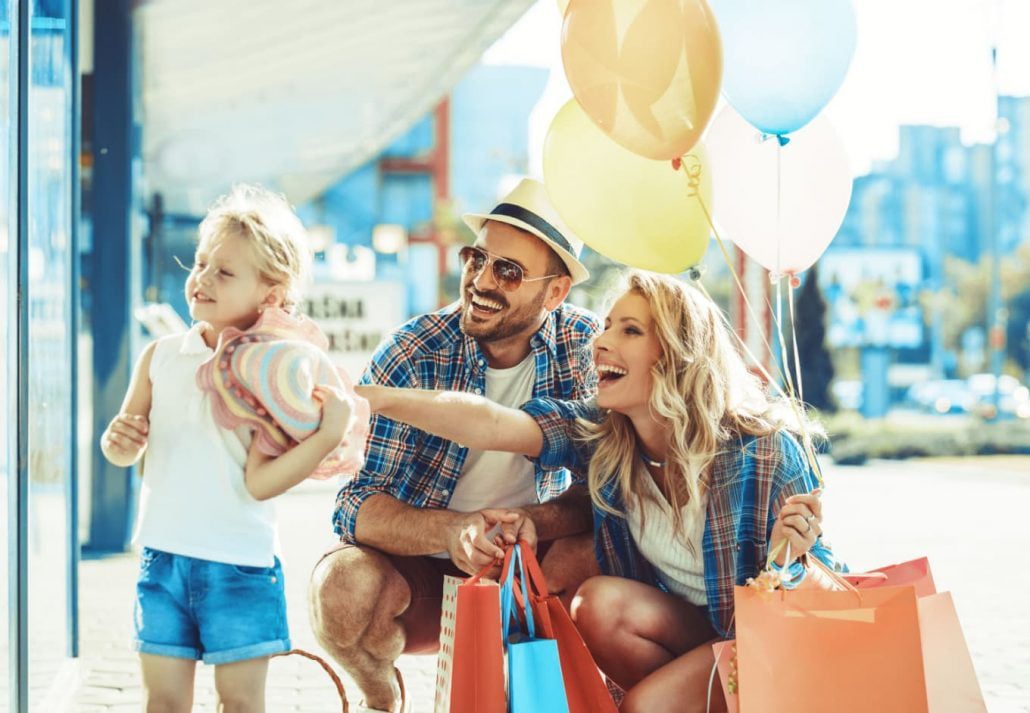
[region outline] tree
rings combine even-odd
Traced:
[[[835,374],[831,357],[826,345],[826,302],[818,286],[817,267],[813,266],[809,271],[795,302],[795,322],[798,356],[800,361],[804,399],[806,403],[822,411],[835,411],[836,406],[829,387]],[[797,373],[792,346],[788,345],[788,364],[792,378]]]

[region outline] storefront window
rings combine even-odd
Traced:
[[[13,467],[12,448],[13,430],[9,422],[14,410],[13,331],[11,321],[15,286],[13,261],[10,257],[11,253],[12,208],[11,204],[12,146],[17,115],[12,106],[12,68],[14,64],[12,34],[13,21],[9,0],[0,0],[0,403],[3,408],[0,429],[0,605],[5,613],[0,620],[0,713],[9,711],[10,682],[9,609],[9,547],[16,534],[16,524],[11,516],[8,495]]]
[[[36,0],[21,4],[0,0],[0,275],[0,398],[4,409],[0,427],[0,570],[0,604],[6,612],[0,619],[0,635],[5,643],[0,655],[0,713],[28,705],[30,712],[59,710],[74,683],[70,661],[70,594],[74,577],[70,527],[71,457],[73,420],[71,402],[72,279],[71,200],[72,123],[69,3],[64,0]],[[19,488],[18,442],[27,436],[26,490]],[[18,46],[19,13],[28,12],[29,42]],[[27,93],[18,91],[19,61],[28,61]],[[28,314],[27,339],[19,330],[18,314]],[[27,651],[27,670],[19,665],[16,654]],[[19,161],[27,161],[27,173],[19,172]],[[21,491],[20,503],[11,498]]]
[[[29,359],[29,505],[28,512],[29,702],[31,711],[55,711],[72,680],[69,663],[68,614],[70,542],[68,525],[71,466],[71,371],[69,363],[73,333],[69,300],[71,255],[70,176],[71,164],[68,23],[66,3],[59,0],[35,0],[31,22],[31,57],[29,99]]]

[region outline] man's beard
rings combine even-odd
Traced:
[[[466,285],[463,289],[463,296],[460,326],[463,332],[478,341],[487,343],[501,341],[536,328],[538,324],[546,296],[546,290],[540,290],[540,294],[531,302],[513,310],[507,300],[498,292],[485,293],[477,291],[478,295],[497,303],[505,305],[504,314],[497,321],[491,320],[489,324],[477,321],[471,316],[471,298],[468,293],[474,288]]]

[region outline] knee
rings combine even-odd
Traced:
[[[351,548],[325,557],[313,570],[309,590],[309,599],[311,624],[317,636],[341,643],[355,640],[370,622],[382,615],[396,617],[407,608],[410,596],[406,583],[384,556],[377,552],[356,548]]]
[[[618,628],[629,603],[624,589],[618,586],[618,577],[598,576],[586,580],[578,589],[572,603],[571,616],[579,629],[586,636],[593,637]]]
[[[666,710],[669,704],[668,692],[659,692],[657,696],[654,691],[638,685],[628,692],[624,698],[619,708],[620,713],[654,713],[655,711]]]
[[[219,708],[220,713],[256,713],[263,710],[262,702],[263,692],[259,693],[236,691],[224,691],[218,690]]]
[[[145,713],[179,713],[182,711],[189,711],[191,705],[188,700],[184,701],[181,694],[171,691],[162,691],[151,689],[147,689],[145,695],[146,702],[144,707]]]

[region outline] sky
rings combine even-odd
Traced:
[[[894,158],[898,147],[898,125],[913,124],[960,127],[965,143],[990,142],[994,136],[995,112],[990,49],[993,37],[998,47],[997,87],[1000,93],[1019,96],[1030,94],[1030,0],[853,0],[858,24],[858,45],[844,84],[824,111],[844,140],[855,176],[869,172],[875,162]],[[556,0],[540,0],[482,57],[485,64],[515,64],[548,67],[551,71],[549,84],[530,119],[530,172],[539,175],[543,138],[552,117],[571,95],[561,66],[560,47],[561,18]]]

